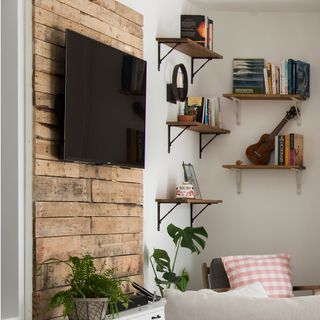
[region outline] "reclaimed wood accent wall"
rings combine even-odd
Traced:
[[[142,260],[143,196],[143,171],[138,169],[125,169],[113,166],[100,166],[64,162],[59,159],[58,151],[62,141],[63,129],[59,123],[55,108],[55,97],[64,92],[65,30],[68,28],[138,57],[143,57],[143,19],[142,15],[114,0],[33,0],[33,111],[34,115],[33,152],[34,163],[33,176],[34,261],[33,318],[37,320],[50,319],[60,319],[62,314],[61,308],[48,313],[47,306],[53,294],[65,287],[64,278],[69,271],[63,264],[46,263],[38,271],[38,266],[47,259],[53,257],[64,260],[70,255],[78,255],[88,252],[94,256],[97,266],[105,261],[108,266],[116,268],[117,276],[126,276],[142,284],[143,280]]]

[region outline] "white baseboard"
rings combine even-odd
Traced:
[[[6,318],[2,320],[19,320],[19,318],[15,317],[17,318]]]

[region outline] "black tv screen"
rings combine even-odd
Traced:
[[[68,161],[74,161],[97,164],[111,164],[130,167],[144,167],[145,151],[146,76],[146,62],[140,59],[67,29],[66,36],[66,68],[64,134],[64,159]]]

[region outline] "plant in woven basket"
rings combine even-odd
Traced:
[[[108,312],[113,316],[118,312],[118,303],[123,304],[126,308],[128,305],[128,296],[122,290],[121,285],[124,280],[114,278],[114,269],[107,268],[103,264],[99,271],[95,266],[92,255],[87,254],[80,257],[70,255],[68,261],[63,261],[56,259],[50,259],[44,262],[60,262],[64,263],[70,267],[70,273],[66,278],[66,283],[71,287],[67,290],[61,291],[54,295],[49,305],[49,310],[63,305],[63,317],[68,316],[70,320],[100,320],[105,319]]]
[[[176,248],[174,258],[172,264],[168,253],[162,249],[154,249],[152,256],[150,258],[151,265],[155,276],[155,281],[160,291],[162,298],[164,288],[170,288],[172,284],[178,289],[182,291],[186,291],[189,280],[189,275],[185,268],[182,270],[181,275],[176,274],[175,269],[178,254],[181,247],[189,249],[193,253],[199,254],[205,247],[205,242],[204,238],[208,238],[208,235],[204,227],[188,227],[181,229],[170,223],[167,228],[167,232],[172,239]],[[161,274],[161,278],[157,277],[159,272]]]

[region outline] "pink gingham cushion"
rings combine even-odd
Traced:
[[[236,288],[256,282],[261,282],[269,297],[279,298],[282,297],[293,297],[292,290],[290,262],[290,256],[287,254],[279,254],[275,255],[257,255],[233,256],[221,257],[232,289]]]

